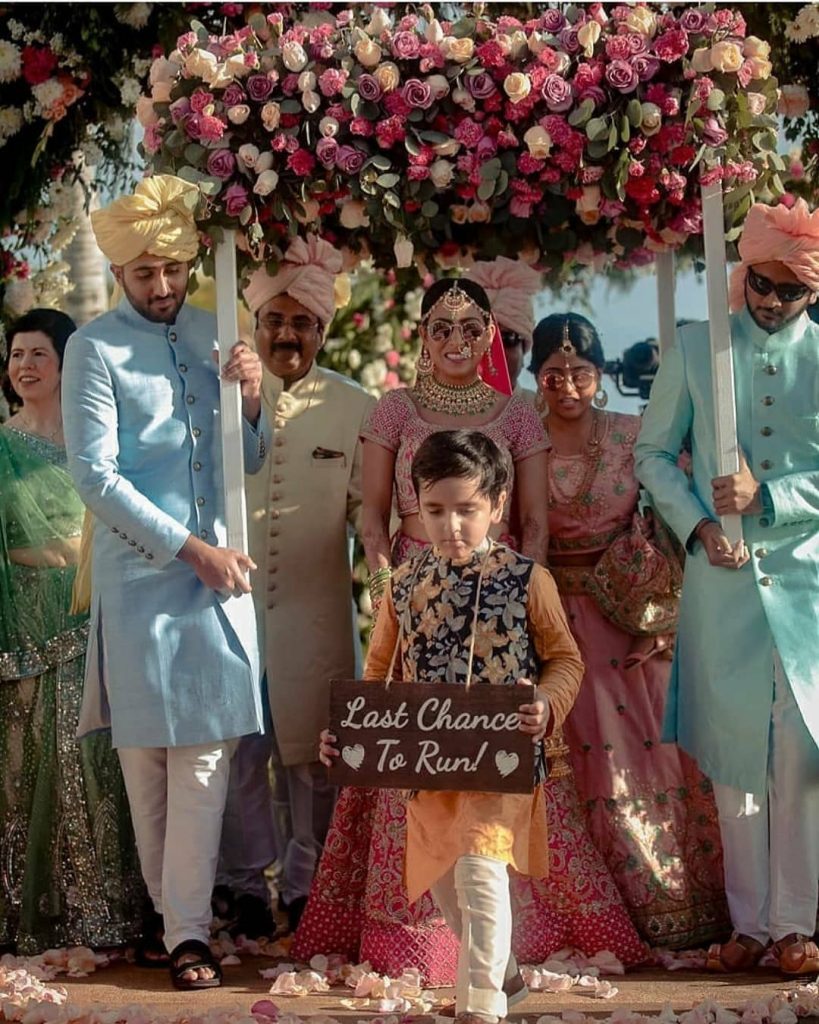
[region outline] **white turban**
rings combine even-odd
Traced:
[[[197,255],[199,243],[194,213],[200,194],[197,186],[171,175],[160,174],[143,180],[137,185],[134,194],[117,199],[106,207],[91,213],[91,224],[99,247],[108,260],[115,266],[122,266],[145,254],[182,262],[192,261]]]
[[[278,295],[285,294],[314,314],[325,325],[331,321],[336,308],[336,282],[342,268],[342,255],[338,250],[315,234],[310,234],[307,239],[298,238],[293,241],[286,252],[277,274],[271,276],[265,266],[259,267],[252,275],[244,292],[244,298],[250,310],[254,315],[271,299]]]
[[[464,276],[483,287],[489,297],[491,309],[501,329],[516,333],[525,339],[527,350],[531,346],[534,327],[534,316],[532,306],[533,297],[541,288],[541,276],[526,263],[501,256],[493,261],[476,262]]]

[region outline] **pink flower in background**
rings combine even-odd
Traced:
[[[247,97],[241,86],[234,82],[229,84],[222,93],[222,101],[226,107],[228,107],[244,103]]]
[[[414,59],[419,56],[421,48],[421,38],[413,31],[399,31],[393,37],[391,44],[392,53],[397,58],[407,60]]]
[[[689,42],[687,33],[681,29],[674,29],[666,32],[655,40],[653,49],[659,59],[667,63],[671,63],[680,59],[688,52]]]
[[[346,145],[340,145],[336,151],[336,166],[344,173],[348,175],[357,174],[363,165],[366,157],[364,152],[354,147]]]
[[[434,100],[432,90],[428,83],[415,78],[406,81],[400,92],[401,97],[408,107],[414,109],[427,109],[433,104]]]
[[[541,93],[549,109],[554,112],[563,112],[569,110],[573,104],[572,86],[563,78],[556,74],[549,74],[546,79],[541,89]]]
[[[363,73],[357,80],[357,85],[359,93],[364,100],[371,102],[376,102],[381,98],[382,92],[381,86],[373,76],[367,73]]]
[[[363,137],[367,137],[372,136],[375,132],[375,125],[365,117],[354,117],[349,124],[349,129],[351,134]]]
[[[211,152],[208,157],[207,164],[207,170],[209,174],[222,180],[227,180],[232,176],[236,168],[236,160],[232,151],[228,149],[219,149]]]
[[[316,155],[320,163],[327,168],[331,168],[335,166],[337,157],[338,144],[334,138],[323,137],[316,143]]]
[[[264,102],[271,94],[275,86],[275,82],[270,76],[262,74],[253,74],[247,80],[247,91],[250,98],[257,102]]]
[[[287,160],[287,167],[300,177],[306,177],[314,169],[316,162],[315,157],[307,150],[300,148],[291,153]]]
[[[218,117],[211,115],[203,114],[199,116],[199,139],[205,142],[212,142],[219,141],[224,135],[226,128],[225,122]]]
[[[611,62],[607,68],[605,74],[606,80],[611,87],[624,94],[631,93],[636,89],[639,81],[638,73],[630,63],[624,60],[616,59]]]
[[[214,99],[213,94],[201,90],[197,90],[190,96],[190,107],[195,113],[200,113],[208,106],[214,103]]]
[[[318,81],[319,89],[324,96],[329,97],[341,92],[342,89],[348,77],[348,72],[342,69],[328,68],[320,75]]]
[[[224,195],[225,206],[225,210],[228,216],[237,217],[247,205],[249,200],[248,192],[240,183],[234,183],[228,187]]]

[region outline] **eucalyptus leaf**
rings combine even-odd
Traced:
[[[439,211],[439,207],[437,203],[431,200],[426,200],[421,207],[421,215],[429,219],[435,217]]]
[[[387,173],[378,176],[376,180],[377,184],[383,188],[387,189],[394,188],[400,181],[400,176],[395,173]]]
[[[600,117],[590,118],[585,127],[587,138],[593,142],[606,138],[608,131],[608,126],[605,118]]]
[[[706,102],[708,110],[715,111],[722,109],[725,103],[725,94],[721,89],[715,88],[710,92]]]
[[[185,147],[184,154],[186,161],[190,164],[198,164],[203,158],[206,152],[205,147],[204,147],[197,143],[190,143]]]
[[[618,138],[618,132],[616,123],[613,121],[609,130],[608,139],[608,144],[607,149],[611,150],[616,147]]]
[[[280,104],[280,109],[282,113],[291,114],[301,114],[303,109],[301,103],[297,100],[291,98],[283,100]]]
[[[489,200],[494,193],[495,187],[495,180],[484,180],[479,184],[477,191],[478,198],[484,201]]]
[[[629,101],[626,110],[626,115],[630,123],[634,127],[639,127],[642,122],[642,106],[639,100],[634,98]]]
[[[594,110],[594,102],[589,98],[583,100],[581,104],[570,113],[568,117],[568,123],[574,127],[581,127],[587,123]]]
[[[397,194],[389,190],[384,193],[384,198],[385,202],[396,209],[400,209],[401,205],[401,202]]]

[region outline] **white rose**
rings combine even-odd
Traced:
[[[578,41],[584,51],[584,55],[588,58],[592,57],[595,45],[599,39],[601,34],[601,26],[595,21],[586,21],[580,28],[577,35]]]
[[[216,66],[217,58],[213,53],[197,48],[192,51],[184,60],[184,67],[188,76],[193,77],[197,77],[207,80],[205,75],[210,75]]]
[[[303,71],[298,78],[298,88],[301,92],[314,91],[317,85],[317,79],[315,74],[311,71]]]
[[[382,53],[381,47],[373,40],[369,38],[363,38],[355,45],[354,50],[355,55],[358,60],[364,67],[371,68],[375,67],[381,59]]]
[[[437,189],[445,189],[451,184],[454,173],[454,167],[450,161],[442,159],[434,161],[429,167],[430,178]]]
[[[365,32],[371,36],[379,36],[385,31],[390,28],[390,20],[385,11],[381,8],[376,8],[370,21],[365,28]]]
[[[319,122],[319,131],[322,136],[328,138],[333,138],[337,136],[340,126],[339,122],[334,118],[325,115]]]
[[[436,74],[430,76],[426,79],[426,83],[430,86],[434,99],[437,101],[445,97],[450,91],[450,87],[448,79],[444,75]]]
[[[163,57],[159,57],[153,61],[150,70],[149,77],[149,81],[152,86],[160,82],[166,82],[171,83],[176,80],[180,70],[180,64],[175,61],[167,59]]]
[[[518,59],[526,52],[528,45],[527,38],[524,32],[520,30],[515,30],[510,38],[510,54],[513,59]]]
[[[659,132],[662,122],[662,112],[659,106],[653,103],[646,102],[641,104],[641,129],[644,135],[651,136]]]
[[[358,200],[351,200],[341,204],[339,212],[339,219],[343,227],[347,229],[352,229],[369,226],[370,220],[364,203]]]
[[[307,112],[312,113],[318,110],[321,104],[321,98],[319,94],[313,91],[307,90],[302,95],[302,103]]]
[[[260,196],[267,196],[276,188],[279,180],[279,175],[275,170],[270,169],[262,171],[259,175],[253,187],[253,192]]]
[[[21,316],[34,305],[35,297],[33,285],[30,280],[14,278],[5,285],[4,300],[4,308],[13,316]]]
[[[472,95],[465,89],[459,87],[452,91],[452,99],[457,105],[470,112],[475,110],[476,104]]]
[[[400,268],[406,268],[411,266],[414,252],[414,246],[412,242],[402,234],[398,234],[394,243],[394,253],[396,260],[396,266]]]
[[[228,57],[225,62],[225,72],[230,74],[234,78],[240,78],[248,75],[251,69],[246,63],[243,54],[235,54]]]
[[[300,43],[290,40],[282,46],[282,59],[285,66],[290,72],[297,72],[302,70],[307,63],[307,55]]]
[[[256,160],[254,169],[258,175],[269,169],[273,166],[274,156],[270,150],[265,150]]]
[[[425,37],[428,43],[440,45],[444,38],[443,30],[437,18],[433,18],[429,23],[425,31]]]
[[[446,58],[458,63],[464,63],[472,58],[474,51],[474,42],[470,37],[458,38],[451,36],[446,36],[439,45],[440,50]]]
[[[531,81],[525,73],[519,72],[514,72],[506,77],[503,84],[504,90],[512,103],[518,103],[525,99],[531,91],[532,86]]]
[[[0,40],[0,82],[4,83],[12,81],[19,77],[21,70],[21,52],[18,47],[8,40]]]
[[[320,207],[318,202],[313,199],[302,200],[302,205],[304,209],[304,213],[294,211],[294,216],[299,223],[306,224],[313,223],[318,219]]]
[[[260,152],[256,146],[251,144],[242,144],[238,150],[238,157],[241,164],[245,167],[249,169],[255,168]]]
[[[233,124],[238,125],[244,124],[248,119],[250,112],[250,107],[245,104],[238,104],[228,108],[226,113],[229,121]]]
[[[548,131],[538,124],[529,128],[524,134],[523,139],[529,150],[530,155],[538,159],[544,159],[548,157],[551,151],[552,145],[552,139]]]

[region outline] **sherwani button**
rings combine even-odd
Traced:
[[[284,464],[285,460],[285,459],[282,455],[278,455],[274,457],[274,463],[278,465]]]
[[[760,431],[761,435],[767,437],[771,436],[773,433],[773,429],[768,426],[763,426]]]
[[[137,547],[137,552],[141,554],[145,554],[145,548],[141,545]]]
[[[276,484],[279,484],[283,482],[283,477],[277,474],[272,477],[272,482]]]
[[[202,529],[199,535],[201,539],[206,539],[209,535],[209,531],[206,529]]]
[[[178,368],[181,373],[186,373],[188,369],[187,365],[185,364],[179,364]]]
[[[269,555],[274,556],[278,555],[279,551],[278,552],[278,548],[272,547],[269,550]]]
[[[127,537],[126,533],[122,532],[120,532],[119,535],[121,539],[127,539]]]
[[[773,467],[774,463],[769,459],[765,459],[761,461],[760,465],[763,470],[769,470]]]
[[[277,527],[272,527],[269,533],[270,538],[271,537],[276,537],[278,536],[280,531]]]
[[[765,396],[762,400],[762,404],[766,406],[772,406],[775,401],[774,397],[770,396]]]
[[[111,531],[116,534],[116,533],[120,532],[119,531],[118,527],[114,526],[112,528],[111,526]]]
[[[199,471],[202,469],[202,465],[200,461],[196,461],[193,463],[193,467],[194,471]]]
[[[284,443],[284,439],[282,436],[278,435],[274,440],[274,444],[277,446],[282,446]]]
[[[274,422],[275,427],[280,429],[285,427],[286,423],[285,419],[280,418],[276,418]]]
[[[275,606],[275,602],[271,600],[267,602],[267,606],[268,610],[272,610]]]
[[[279,510],[278,510],[273,509],[270,513],[270,517],[273,519],[278,519],[280,516]]]
[[[760,584],[763,586],[768,587],[772,585],[774,581],[771,577],[766,577],[760,578]]]
[[[196,438],[200,437],[201,433],[201,429],[197,427],[193,427],[192,429],[192,433],[195,438]]]
[[[778,370],[776,366],[772,364],[768,364],[765,368],[765,373],[772,376],[777,374]]]
[[[273,492],[270,497],[272,502],[273,501],[280,501],[282,496],[279,492]]]
[[[195,396],[191,395],[188,395],[186,399],[187,404],[191,405],[195,403]]]
[[[136,547],[137,543],[135,540],[131,539],[130,541],[129,539],[129,546]]]
[[[268,571],[270,572],[268,573],[274,574],[278,572],[278,566],[274,564],[274,565],[270,566]]]
[[[145,558],[148,560],[153,560],[154,557],[152,553],[148,552],[150,553],[146,553]]]
[[[196,498],[196,502],[197,506],[201,507],[205,505],[205,498],[201,496]]]
[[[277,584],[274,582],[272,582],[268,584],[268,592],[274,592],[277,588]]]
[[[171,331],[169,334],[169,339],[172,343],[177,341],[177,335],[175,332]]]
[[[760,548],[755,551],[755,557],[760,558],[765,558],[768,554],[768,550],[764,548]]]

